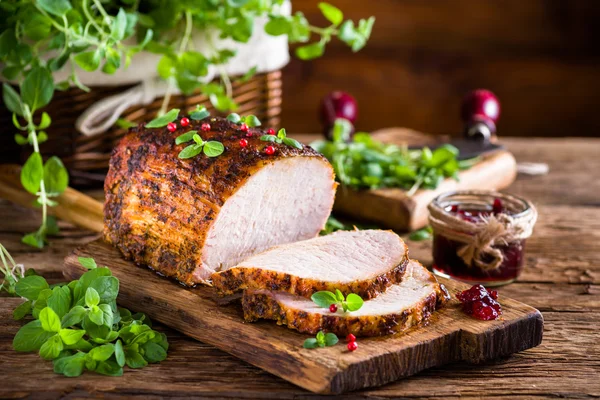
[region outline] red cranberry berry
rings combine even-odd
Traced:
[[[254,135],[250,132],[247,132],[246,135],[246,137],[251,137]]]
[[[495,198],[493,202],[493,212],[495,215],[499,214],[503,212],[503,205],[501,199],[497,198]]]
[[[356,350],[357,350],[358,346],[356,341],[352,341],[348,343],[347,346],[348,351],[352,352]]]
[[[241,139],[239,142],[240,146],[244,148],[248,146],[248,141],[245,139]]]
[[[496,300],[498,296],[497,292],[493,290],[488,292],[482,285],[475,285],[475,286],[456,295],[457,299],[462,302],[463,311],[467,314],[472,316],[477,319],[482,320],[495,320],[502,314],[501,305]]]
[[[337,312],[338,308],[336,304],[332,304],[329,306],[329,310],[332,314],[333,313]]]
[[[190,124],[190,120],[186,117],[183,117],[180,122],[181,126],[185,127],[189,125]]]
[[[167,129],[171,132],[175,132],[177,129],[177,125],[175,123],[171,122],[167,124]]]
[[[243,123],[240,126],[240,130],[244,131],[248,131],[249,128],[248,128],[247,124]]]
[[[450,206],[450,212],[457,213],[459,210],[458,205],[454,204]]]
[[[275,152],[275,148],[271,145],[268,146],[264,149],[266,150],[264,150],[267,155],[273,155]]]
[[[355,342],[356,340],[356,339],[355,335],[351,334],[348,334],[346,338],[347,342]]]
[[[275,135],[276,133],[274,129],[271,128],[267,130],[267,134],[270,135]]]
[[[207,123],[203,123],[201,126],[201,130],[205,132],[207,132],[211,130],[211,125]]]

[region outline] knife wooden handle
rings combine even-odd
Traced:
[[[86,229],[97,232],[102,232],[103,228],[103,207],[102,203],[76,190],[69,187],[59,196],[52,199],[58,202],[57,206],[48,208],[49,214],[53,215],[60,219],[67,221]],[[6,199],[22,206],[34,208],[34,203],[35,197],[26,191],[22,186],[20,182],[20,176],[21,166],[10,164],[0,165],[0,197]]]

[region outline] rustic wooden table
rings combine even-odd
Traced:
[[[533,237],[527,243],[526,269],[518,282],[500,289],[500,293],[531,305],[542,311],[545,321],[544,339],[540,346],[510,357],[481,365],[456,364],[429,370],[416,376],[382,387],[349,394],[347,398],[421,397],[432,398],[537,398],[548,397],[595,398],[600,396],[600,139],[505,139],[506,144],[519,161],[547,162],[551,172],[545,176],[519,178],[509,192],[530,198],[538,207],[540,215]],[[104,396],[109,398],[139,396],[145,397],[279,398],[314,398],[318,397],[212,347],[188,338],[165,327],[157,328],[167,333],[171,346],[167,361],[139,370],[127,370],[123,377],[111,378],[87,373],[78,378],[64,378],[53,373],[51,363],[41,361],[37,354],[15,353],[11,346],[12,338],[23,323],[11,320],[12,309],[21,301],[3,297],[0,306],[0,374],[3,378],[0,394],[2,398],[32,397],[39,398]],[[38,221],[37,212],[0,201],[0,240],[20,263],[35,268],[52,281],[61,281],[62,259],[76,246],[94,239],[96,235],[63,223],[61,233],[46,250],[36,251],[20,243],[21,234],[34,230]],[[412,257],[431,263],[430,242],[409,242]]]

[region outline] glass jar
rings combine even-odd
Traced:
[[[526,200],[512,195],[489,191],[457,191],[443,194],[434,199],[429,206],[430,216],[430,223],[433,229],[433,271],[440,276],[449,277],[473,284],[479,283],[485,286],[497,286],[513,282],[522,272],[524,261],[524,252],[526,240],[531,234],[537,218],[537,212],[534,206]]]

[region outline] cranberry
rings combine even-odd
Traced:
[[[246,132],[246,137],[251,137],[254,135],[250,132],[248,132],[247,134]]]
[[[249,128],[248,128],[247,124],[243,123],[240,126],[240,130],[244,131],[248,131]]]
[[[211,130],[211,125],[207,123],[203,123],[201,126],[201,130],[205,132],[207,132]]]
[[[457,213],[459,210],[458,205],[455,204],[450,207],[450,212]]]
[[[329,310],[332,314],[333,313],[337,312],[338,308],[336,304],[332,304],[329,306]]]
[[[177,130],[177,125],[175,123],[171,122],[167,124],[167,129],[171,132],[173,132]]]
[[[249,142],[245,139],[241,139],[239,142],[240,146],[245,148],[246,146],[247,148],[248,143]]]
[[[348,334],[346,338],[347,342],[355,342],[356,340],[356,339],[355,335],[351,334]]]
[[[186,117],[183,117],[180,122],[181,126],[185,127],[189,125],[190,124],[190,120]]]
[[[357,350],[358,346],[356,341],[352,341],[348,343],[347,346],[348,351],[352,352],[356,350]]]
[[[265,150],[264,150],[267,155],[273,155],[275,152],[275,148],[272,146],[270,145],[266,147]]]
[[[496,300],[498,296],[497,292],[493,290],[489,292],[481,285],[474,285],[473,287],[457,294],[456,296],[459,301],[461,301],[463,310],[466,314],[470,315],[477,319],[484,320],[496,320],[502,313],[501,306]]]
[[[503,212],[503,205],[501,199],[497,198],[495,198],[493,202],[493,212],[495,215],[499,214]]]
[[[270,135],[275,135],[276,133],[274,129],[271,128],[267,130],[267,134]]]

